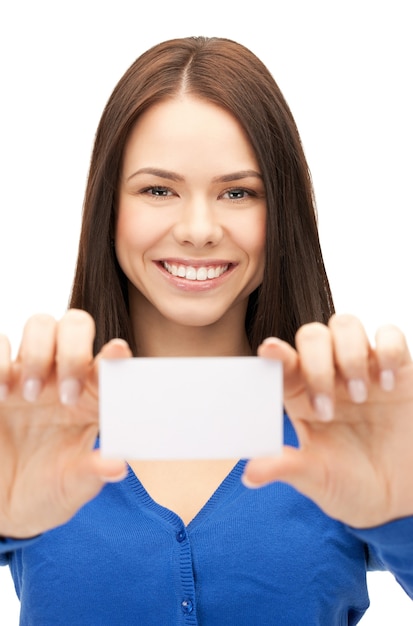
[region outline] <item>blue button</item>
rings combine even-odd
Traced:
[[[188,614],[192,612],[193,610],[193,604],[191,600],[183,600],[181,604],[182,609],[185,614]]]
[[[178,542],[183,542],[186,538],[186,533],[183,529],[176,533],[176,538]]]

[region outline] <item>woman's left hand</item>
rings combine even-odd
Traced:
[[[280,360],[284,369],[284,401],[285,409],[295,428],[299,441],[299,449],[285,446],[279,457],[253,459],[246,466],[244,480],[250,486],[258,486],[278,480],[288,483],[310,498],[330,516],[354,527],[370,527],[413,514],[413,364],[403,333],[394,326],[384,326],[378,330],[374,347],[370,345],[366,332],[358,319],[348,315],[334,315],[327,326],[317,323],[305,324],[296,335],[296,350],[278,339],[268,338],[259,348],[259,356]]]

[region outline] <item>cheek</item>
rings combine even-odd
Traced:
[[[245,250],[248,255],[250,268],[252,272],[252,289],[258,287],[262,282],[264,274],[265,262],[266,227],[266,215],[265,213],[254,220],[254,222],[249,224],[249,236],[245,244]]]
[[[159,233],[159,226],[157,229],[154,220],[150,220],[139,214],[137,211],[119,210],[116,223],[115,244],[119,260],[130,253],[143,252],[151,247],[155,243]]]
[[[266,214],[264,214],[258,221],[256,228],[255,237],[257,254],[261,257],[264,262],[265,255],[266,233]]]
[[[265,221],[264,221],[260,228],[258,228],[256,233],[255,244],[251,252],[251,259],[253,263],[256,267],[256,275],[258,279],[259,284],[261,284],[264,275],[265,259],[265,252],[266,234]]]
[[[130,252],[136,249],[136,229],[130,225],[129,220],[125,218],[125,213],[121,212],[118,216],[116,224],[115,237],[115,249],[118,262],[127,275],[127,261],[130,256]]]
[[[238,244],[245,252],[249,257],[251,261],[264,264],[265,254],[266,228],[266,216],[264,211],[258,215],[255,215],[253,219],[249,219],[244,222],[238,230]]]

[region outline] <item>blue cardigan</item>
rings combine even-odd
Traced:
[[[82,508],[69,522],[34,539],[25,541],[4,540],[0,545],[0,563],[9,565],[21,603],[21,625],[52,626],[176,626],[180,625],[225,626],[300,626],[304,624],[329,626],[357,624],[369,605],[365,573],[369,569],[390,569],[413,598],[413,516],[372,529],[354,530],[328,517],[313,503],[286,484],[277,483],[255,490],[246,489],[240,480],[245,462],[240,460],[198,515],[186,527],[177,515],[153,501],[132,471],[121,483],[108,484],[98,496]],[[296,446],[296,436],[287,417],[285,427],[285,442]]]

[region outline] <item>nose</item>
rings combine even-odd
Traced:
[[[174,236],[180,245],[191,246],[195,248],[214,247],[220,242],[223,236],[223,228],[219,221],[218,211],[205,199],[195,198],[191,201],[186,203],[182,208],[179,218],[174,227]]]

